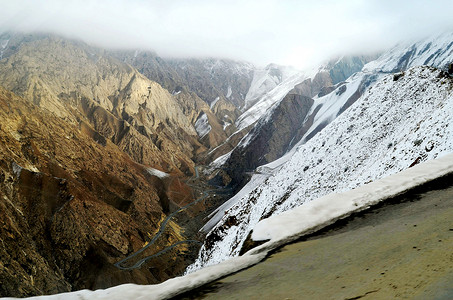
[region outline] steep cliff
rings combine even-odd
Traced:
[[[288,94],[270,113],[268,118],[262,119],[256,124],[248,134],[231,153],[227,161],[222,167],[232,179],[232,184],[236,186],[242,186],[248,177],[247,173],[253,172],[258,166],[271,162],[285,154],[290,146],[292,141],[300,139],[309,127],[304,122],[314,101],[308,97],[295,94]]]

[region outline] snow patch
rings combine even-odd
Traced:
[[[4,39],[6,40],[0,40],[0,46],[2,50],[0,52],[0,61],[3,57],[3,54],[9,42],[9,39]]]
[[[226,98],[230,98],[230,97],[232,94],[232,89],[230,85],[229,84],[226,96]]]
[[[9,39],[5,39],[7,40],[1,40],[0,43],[1,48],[4,49],[6,48],[9,42]]]
[[[169,177],[169,174],[166,173],[156,169],[150,167],[148,168],[147,169],[148,173],[154,176],[158,177],[162,179],[163,178]]]
[[[212,128],[209,123],[207,115],[204,113],[202,113],[195,123],[195,127],[196,131],[200,138],[202,138],[210,132]]]
[[[223,129],[224,130],[231,125],[233,124],[225,121],[224,120]]]
[[[229,152],[219,157],[212,162],[209,166],[211,169],[215,169],[220,167],[221,166],[228,160],[232,153],[232,151]]]
[[[210,106],[211,110],[219,100],[220,98],[221,97],[216,97],[214,101],[211,102]]]

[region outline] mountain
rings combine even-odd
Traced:
[[[294,145],[298,143],[311,127],[318,110],[312,110],[314,103],[313,98],[317,98],[321,95],[330,93],[336,88],[332,85],[334,80],[331,76],[333,70],[333,74],[341,73],[345,76],[359,67],[363,67],[367,59],[363,57],[343,57],[320,67],[315,74],[307,78],[300,73],[290,79],[288,84],[278,85],[270,92],[264,95],[261,102],[252,107],[249,111],[255,111],[254,118],[258,118],[256,122],[249,126],[251,129],[231,151],[211,165],[211,169],[220,169],[219,176],[226,180],[236,189],[241,188],[248,180],[251,174],[258,166],[269,163],[279,158],[289,151]],[[247,111],[238,120],[246,120]],[[267,100],[267,106],[259,104]],[[294,86],[294,80],[301,81]]]
[[[156,171],[134,161],[114,143],[96,133],[86,124],[73,124],[47,110],[0,87],[0,211],[2,216],[0,256],[1,260],[0,277],[0,296],[27,296],[54,293],[86,288],[95,289],[133,281],[137,283],[156,283],[173,276],[184,269],[184,258],[178,255],[180,249],[173,253],[153,260],[153,269],[144,268],[128,271],[117,270],[114,264],[130,253],[139,250],[158,229],[160,221],[165,217],[175,199],[170,192],[170,178],[160,178],[153,175]],[[161,249],[167,245],[184,239],[182,229],[172,220],[166,233],[167,239],[158,241],[157,247]],[[179,192],[187,192],[181,186]]]
[[[207,208],[205,204],[194,205],[180,213],[177,219],[165,219],[173,212],[195,200],[192,186],[184,184],[195,173],[194,162],[197,154],[206,150],[199,140],[196,130],[175,96],[128,65],[107,54],[104,50],[92,47],[84,43],[47,34],[28,35],[7,34],[1,36],[3,57],[0,61],[0,210],[4,218],[0,233],[4,246],[1,250],[0,295],[28,296],[89,288],[94,289],[130,282],[145,284],[157,283],[181,273],[189,263],[195,249],[193,245],[182,244],[144,263],[142,268],[120,269],[115,264],[134,253],[138,253],[122,266],[128,266],[171,245],[195,237],[192,231],[197,230],[196,217]],[[143,249],[153,237],[162,234],[150,249]],[[160,229],[165,220],[165,229]]]
[[[235,122],[240,113],[239,108],[244,105],[245,98],[250,86],[255,67],[249,63],[223,59],[185,59],[161,58],[156,53],[148,51],[114,51],[114,56],[138,69],[144,75],[148,78],[159,83],[166,89],[172,93],[183,108],[183,112],[191,119],[193,126],[199,120],[208,118],[206,130],[198,134],[203,144],[208,148],[215,148],[236,130]]]
[[[386,74],[403,71],[410,67],[426,63],[435,67],[446,69],[453,56],[451,51],[453,36],[449,33],[434,37],[409,45],[399,45],[384,53],[380,57],[370,56],[347,56],[336,60],[332,60],[319,68],[300,83],[296,84],[288,93],[306,96],[315,99],[303,122],[292,124],[293,128],[299,128],[290,139],[283,139],[281,144],[271,143],[263,149],[259,142],[265,140],[272,135],[280,135],[279,131],[286,132],[288,128],[271,125],[263,126],[262,123],[275,123],[272,116],[274,110],[284,98],[279,87],[265,95],[262,99],[269,104],[260,108],[259,103],[250,109],[253,113],[245,112],[239,118],[237,127],[241,128],[240,122],[244,119],[252,120],[248,124],[260,120],[255,124],[260,124],[257,128],[243,137],[238,147],[233,147],[231,151],[220,158],[211,165],[211,169],[221,169],[219,176],[228,178],[229,182],[233,182],[240,188],[248,181],[250,173],[261,164],[269,163],[275,158],[267,152],[280,153],[286,153],[297,146],[305,143],[319,132],[327,125],[356,101],[371,86]],[[349,73],[361,67],[360,71],[353,74]],[[267,130],[269,126],[273,128],[272,133]],[[342,79],[350,74],[350,78]],[[248,160],[240,159],[247,156]],[[260,128],[267,129],[260,132]]]
[[[253,79],[251,83],[245,98],[245,102],[242,110],[245,111],[251,107],[259,101],[264,95],[268,93],[283,82],[287,80],[291,77],[299,73],[296,69],[286,66],[281,66],[274,64],[268,64],[265,68],[261,69],[256,69],[253,74]]]
[[[211,106],[215,105],[214,101],[218,98],[222,98],[232,103],[238,108],[242,107],[251,83],[255,68],[251,63],[222,59],[208,58],[200,59],[193,58],[187,59],[163,58],[158,56],[156,53],[148,51],[124,51],[122,52],[114,52],[115,56],[137,68],[142,73],[150,79],[160,83],[164,87],[170,91],[175,92],[184,87],[191,91],[195,92],[201,99]]]
[[[395,173],[423,161],[437,157],[453,150],[452,117],[450,113],[453,105],[452,80],[448,74],[441,70],[430,67],[410,68],[404,72],[385,76],[380,74],[383,77],[337,117],[350,96],[334,104],[326,100],[321,104],[328,105],[321,116],[331,122],[305,143],[300,144],[282,158],[270,164],[259,167],[249,183],[234,197],[224,204],[205,226],[204,230],[209,231],[197,261],[190,269],[194,269],[213,264],[239,254],[244,242],[256,223],[260,220],[279,213],[329,193],[345,191],[387,175]],[[349,84],[347,89],[355,90],[363,81],[364,75],[356,74],[349,79],[357,85]],[[322,98],[315,99],[315,107]]]
[[[180,172],[187,174],[193,173],[193,156],[202,145],[198,143],[195,129],[182,111],[178,103],[171,94],[156,83],[151,81],[130,66],[104,54],[103,50],[90,47],[83,43],[52,36],[38,37],[33,40],[22,42],[10,56],[0,62],[0,82],[4,87],[63,118],[74,124],[89,124],[97,133],[116,144],[136,161],[165,171]]]

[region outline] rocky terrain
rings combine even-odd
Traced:
[[[180,255],[181,252],[193,253],[194,245],[181,244],[161,256],[149,260],[140,268],[120,271],[114,263],[143,248],[158,231],[162,222],[171,212],[192,202],[198,193],[184,183],[195,174],[195,157],[206,149],[175,96],[131,67],[82,42],[69,40],[50,35],[17,35],[6,36],[3,58],[0,62],[0,144],[0,209],[3,216],[0,234],[1,243],[0,256],[0,295],[25,296],[54,293],[87,288],[96,289],[128,282],[147,284],[160,282],[183,272],[190,260],[190,255]],[[201,203],[187,209],[169,221],[160,239],[137,259],[143,258],[194,235],[198,228],[189,221],[207,208]],[[181,227],[177,222],[183,222],[190,230]]]
[[[169,92],[156,83],[149,80],[133,68],[106,55],[101,50],[87,46],[81,42],[71,41],[52,36],[43,36],[29,42],[25,42],[16,47],[16,52],[0,62],[0,83],[7,89],[66,120],[74,124],[88,123],[98,133],[116,144],[136,161],[168,171],[178,171],[188,174],[193,173],[193,156],[202,145],[198,143],[196,133],[192,125],[183,113],[179,105]]]
[[[173,94],[183,108],[183,112],[188,116],[194,125],[203,114],[207,115],[210,128],[206,135],[200,136],[203,144],[209,148],[215,148],[236,130],[235,122],[240,113],[240,108],[244,106],[246,96],[250,87],[255,68],[248,63],[222,59],[183,59],[161,58],[155,53],[148,51],[116,51],[111,54],[136,68],[141,73],[150,79],[157,82]]]
[[[243,244],[258,221],[287,210],[329,193],[344,191],[408,168],[418,163],[452,151],[452,138],[450,108],[452,104],[452,79],[446,72],[429,67],[411,68],[403,74],[387,76],[371,88],[348,109],[307,142],[298,146],[286,156],[272,163],[259,167],[248,184],[235,196],[225,203],[203,229],[209,231],[194,268],[217,263],[229,257],[239,255]]]
[[[93,134],[94,130],[86,125],[76,126],[26,100],[16,96],[2,88],[0,92],[0,113],[2,121],[0,125],[0,207],[2,218],[0,233],[1,244],[0,251],[1,263],[0,267],[1,295],[26,296],[61,292],[86,288],[94,289],[132,281],[139,283],[156,283],[184,270],[184,258],[176,256],[162,257],[153,261],[152,267],[129,271],[120,271],[112,265],[129,253],[140,249],[146,242],[148,237],[157,231],[160,221],[168,211],[171,199],[168,195],[168,182],[152,175],[146,167],[134,161],[116,145],[109,140]],[[171,222],[166,238],[160,242],[159,248],[182,239],[182,231],[176,223]]]

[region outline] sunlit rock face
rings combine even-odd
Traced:
[[[184,114],[179,104],[169,92],[156,83],[151,81],[130,66],[108,56],[101,50],[90,47],[80,42],[70,41],[51,36],[44,37],[17,45],[16,51],[0,63],[0,82],[3,86],[39,106],[75,124],[87,123],[98,133],[116,144],[138,162],[171,171],[180,171],[188,174],[193,171],[192,157],[197,148],[202,147],[197,141],[197,136],[192,124]]]

